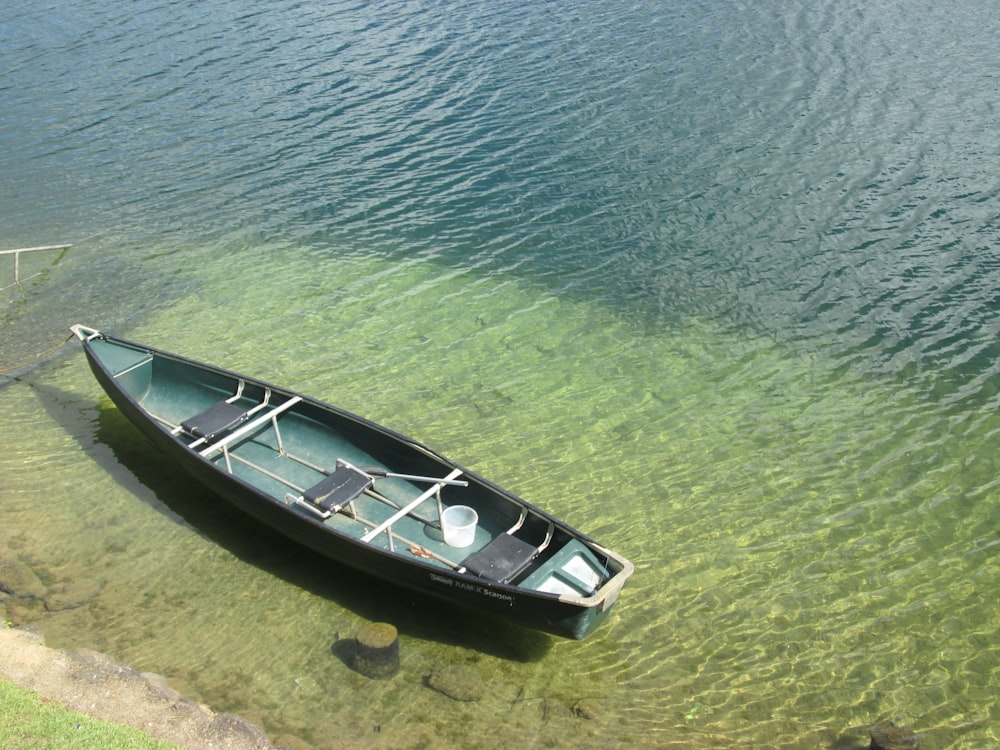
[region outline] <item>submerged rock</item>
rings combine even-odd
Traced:
[[[446,666],[434,669],[427,679],[427,685],[433,689],[457,701],[472,702],[480,700],[485,692],[485,687],[482,679],[476,671],[468,667],[460,666]]]
[[[294,735],[288,734],[283,734],[275,737],[273,741],[276,748],[283,748],[289,750],[317,750],[313,745]]]
[[[46,596],[47,590],[45,586],[29,566],[19,561],[13,560],[0,561],[0,590],[16,597],[33,598],[40,598]]]
[[[248,744],[252,747],[268,750],[273,747],[267,735],[258,727],[243,717],[229,713],[221,713],[214,717],[204,731],[204,736],[215,742],[226,743],[238,740],[242,746]]]
[[[572,707],[572,711],[573,715],[579,718],[590,720],[596,720],[601,714],[601,700],[594,698],[584,698],[577,700]]]
[[[102,588],[102,584],[98,581],[88,580],[79,580],[65,584],[56,591],[50,592],[45,601],[46,610],[53,612],[79,608],[87,604],[95,598]]]
[[[869,730],[871,742],[868,750],[919,750],[919,736],[910,729],[896,726],[892,721],[880,722]]]
[[[165,701],[172,702],[183,700],[182,694],[178,691],[170,687],[167,678],[159,674],[148,672],[144,672],[140,675],[147,683],[151,693]]]

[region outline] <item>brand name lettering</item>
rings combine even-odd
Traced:
[[[431,580],[439,584],[449,586],[507,602],[509,604],[513,604],[515,598],[508,594],[474,584],[456,580],[435,574],[430,574]]]

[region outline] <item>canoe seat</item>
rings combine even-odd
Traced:
[[[181,423],[182,430],[189,435],[211,442],[218,436],[231,430],[250,416],[248,411],[228,401],[220,401],[207,409]]]
[[[502,533],[482,548],[469,556],[461,564],[466,572],[494,582],[505,583],[517,576],[538,554],[540,549],[508,533]]]
[[[301,498],[328,513],[336,513],[343,507],[351,502],[372,486],[373,478],[365,473],[351,466],[342,465],[314,486],[304,491]]]

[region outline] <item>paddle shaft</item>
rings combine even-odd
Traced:
[[[361,470],[373,476],[380,476],[390,478],[398,478],[412,481],[416,481],[466,487],[468,486],[468,482],[464,480],[460,480],[394,473],[378,469],[363,469]]]

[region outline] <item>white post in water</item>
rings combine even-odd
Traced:
[[[45,250],[63,250],[73,246],[70,244],[64,244],[60,245],[51,245],[0,251],[0,255],[14,254],[15,284],[19,289],[22,289],[19,274],[19,262],[20,254],[30,252]]]

